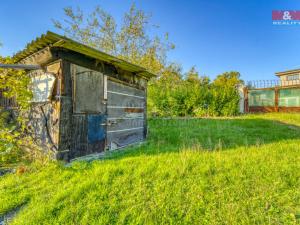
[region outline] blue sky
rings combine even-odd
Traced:
[[[271,16],[272,10],[300,10],[300,0],[191,0],[187,1],[173,0],[135,0],[137,7],[152,14],[152,22],[161,26],[156,32],[169,32],[170,40],[176,45],[176,49],[168,54],[169,61],[174,61],[180,63],[185,71],[195,65],[201,75],[206,75],[212,78],[223,72],[234,70],[240,72],[244,80],[254,80],[275,79],[274,73],[279,71],[300,68],[300,25],[280,26],[272,24]],[[109,12],[120,22],[123,14],[129,8],[133,1],[125,0],[73,0],[55,0],[47,1],[29,0],[25,1],[17,0],[1,1],[0,10],[0,42],[4,45],[0,49],[0,55],[11,55],[24,47],[27,43],[48,30],[56,31],[50,19],[60,20],[63,16],[63,7],[70,6],[79,6],[87,12],[99,5]]]

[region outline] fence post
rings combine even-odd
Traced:
[[[248,101],[248,88],[246,87],[245,86],[243,90],[244,92],[244,112],[247,113],[249,112]]]
[[[279,112],[279,106],[278,108],[279,103],[278,105],[279,99],[279,91],[278,87],[276,87],[274,88],[275,94],[275,112]]]

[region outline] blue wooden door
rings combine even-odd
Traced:
[[[104,114],[92,114],[88,115],[88,133],[87,137],[88,141],[88,147],[89,151],[96,152],[100,152],[104,151],[105,146],[106,130],[106,115]]]

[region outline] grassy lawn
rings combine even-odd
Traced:
[[[18,207],[23,206],[12,224],[208,224],[300,224],[300,114],[267,114],[265,115],[249,115],[235,118],[195,119],[149,120],[149,138],[146,143],[110,154],[104,159],[91,162],[77,162],[68,167],[58,164],[51,164],[45,168],[19,175],[7,175],[0,178],[0,214],[4,214]]]

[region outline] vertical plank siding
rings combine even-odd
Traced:
[[[70,153],[68,152],[71,150],[72,138],[72,97],[70,96],[60,96],[60,102],[61,106],[60,113],[60,119],[59,146],[59,151],[57,157],[59,159],[68,159]]]
[[[88,68],[73,64],[71,64],[72,90],[72,98],[73,110],[69,113],[72,117],[71,128],[70,133],[72,134],[71,141],[71,150],[69,154],[69,158],[74,158],[98,152],[103,152],[105,148],[106,128],[105,130],[106,118],[106,106],[104,103],[104,77],[102,73],[92,70]]]
[[[71,68],[71,64],[65,60],[61,60],[61,67],[59,71],[58,78],[58,88],[60,107],[60,124],[59,131],[60,129],[59,136],[59,147],[57,155],[57,159],[64,160],[68,160],[70,154],[72,139],[71,140],[72,128],[72,112],[73,108],[72,101],[72,91]]]
[[[106,131],[106,115],[104,114],[96,114],[94,115],[92,114],[87,116],[88,126],[88,131],[87,129],[88,137],[88,150],[92,152],[93,153],[97,152],[98,153],[104,151],[105,147]]]
[[[79,115],[74,114],[72,117],[72,140],[71,147],[70,158],[74,158],[79,157],[85,155],[89,153],[88,149],[87,136],[87,119],[86,115],[82,114],[84,115],[77,114]]]
[[[143,125],[144,127],[143,134],[143,138],[146,139],[147,137],[148,131],[147,116],[147,87],[145,87],[145,92],[144,96],[145,94],[144,103],[144,121],[143,119],[144,123]]]

